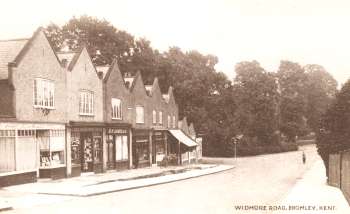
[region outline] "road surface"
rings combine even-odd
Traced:
[[[307,158],[307,164],[302,164],[302,151],[242,158],[238,158],[236,168],[228,171],[187,180],[166,184],[108,194],[84,198],[71,198],[57,203],[44,205],[36,206],[31,209],[18,209],[7,213],[76,213],[82,214],[89,213],[144,213],[161,214],[165,213],[169,214],[176,213],[238,213],[234,209],[234,205],[273,205],[278,203],[288,192],[292,188],[296,182],[313,163],[317,154],[316,149],[313,145],[310,145],[299,148],[305,151]],[[235,159],[220,159],[220,161],[228,164],[235,163]]]

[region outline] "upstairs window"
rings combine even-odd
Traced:
[[[168,128],[171,128],[171,118],[169,114],[167,119],[169,120],[167,120],[168,124]]]
[[[156,124],[157,122],[157,112],[154,110],[153,109],[152,116],[153,120],[153,124]]]
[[[121,101],[120,99],[112,98],[111,102],[112,104],[112,119],[122,119],[122,110]]]
[[[93,92],[85,90],[81,90],[83,91],[80,91],[80,96],[79,111],[80,115],[93,115],[94,109],[94,99]]]
[[[142,106],[136,106],[136,123],[144,123],[144,107]]]
[[[173,128],[176,128],[176,118],[173,114],[173,122],[172,120],[173,124]]]
[[[54,82],[50,80],[40,78],[36,78],[34,81],[34,106],[37,107],[42,108],[46,108],[53,109],[54,107]]]
[[[160,121],[158,121],[161,126],[163,123],[163,116],[162,111],[159,111],[159,116],[158,120]]]

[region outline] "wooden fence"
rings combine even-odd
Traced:
[[[328,185],[334,186],[340,188],[348,202],[350,203],[350,151],[344,151],[336,154],[330,154],[329,157]]]

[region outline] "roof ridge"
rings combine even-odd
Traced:
[[[17,38],[13,39],[0,39],[0,42],[6,42],[17,41],[21,41],[28,40],[31,38]]]

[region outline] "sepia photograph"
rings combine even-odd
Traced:
[[[3,0],[0,6],[0,214],[78,213],[85,214],[263,214],[350,214],[350,26],[350,1],[342,0],[139,0]]]

